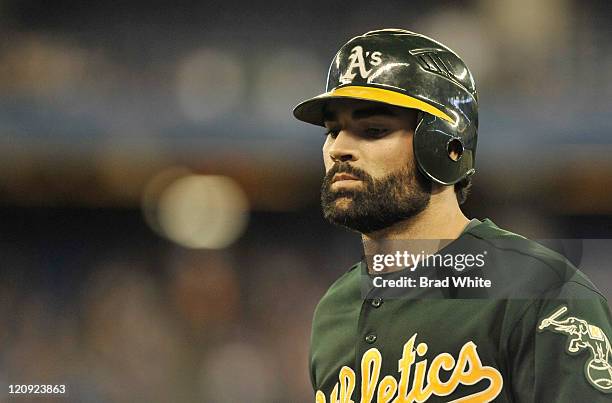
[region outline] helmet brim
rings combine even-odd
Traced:
[[[369,101],[395,106],[419,110],[433,115],[454,124],[455,120],[452,118],[439,107],[395,90],[391,90],[377,87],[355,86],[345,86],[339,87],[298,104],[293,110],[294,116],[299,120],[315,125],[324,126],[324,115],[327,104],[332,100],[345,99],[351,99]]]

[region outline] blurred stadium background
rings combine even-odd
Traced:
[[[474,71],[480,93],[481,117],[475,188],[464,209],[471,217],[489,217],[499,225],[533,238],[551,239],[585,270],[607,296],[612,297],[612,191],[612,39],[610,3],[600,0],[360,1],[345,2],[227,1],[223,2],[159,1],[105,2],[2,0],[0,4],[0,353],[0,401],[7,398],[8,384],[66,384],[70,392],[65,401],[100,402],[113,401],[312,402],[307,365],[309,326],[314,305],[330,283],[361,256],[359,237],[325,224],[318,211],[322,131],[293,120],[290,109],[299,101],[322,91],[329,61],[340,45],[353,36],[380,27],[401,27],[434,36],[461,54]]]

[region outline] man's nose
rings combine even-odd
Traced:
[[[336,138],[330,148],[329,151],[330,158],[335,162],[339,162],[354,161],[358,159],[358,153],[355,142],[355,137],[348,132],[343,130],[338,133]]]

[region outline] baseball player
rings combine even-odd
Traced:
[[[497,227],[491,220],[466,219],[459,206],[466,198],[474,170],[478,120],[478,100],[473,76],[459,56],[444,45],[421,34],[395,29],[384,29],[357,36],[343,45],[331,62],[325,93],[301,103],[293,110],[297,119],[326,128],[323,156],[326,171],[321,198],[324,216],[331,222],[363,234],[364,258],[340,277],[323,296],[314,313],[310,354],[310,372],[316,403],[382,402],[612,402],[612,320],[607,302],[594,285],[564,257],[532,241]]]

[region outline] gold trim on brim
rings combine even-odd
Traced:
[[[315,124],[322,125],[322,109],[315,112],[318,115],[316,118],[308,113],[307,109],[313,112],[308,106],[315,106],[311,104],[337,98],[350,98],[380,102],[391,105],[420,110],[440,118],[454,124],[454,119],[441,110],[423,101],[405,94],[390,90],[375,87],[355,86],[348,86],[338,88],[301,103],[295,107],[294,112],[295,117],[306,122]]]
[[[329,95],[333,96],[352,97],[382,102],[393,105],[403,107],[417,109],[431,114],[452,123],[455,121],[452,118],[442,111],[425,102],[407,95],[393,91],[374,87],[352,86],[348,86],[332,90]]]

